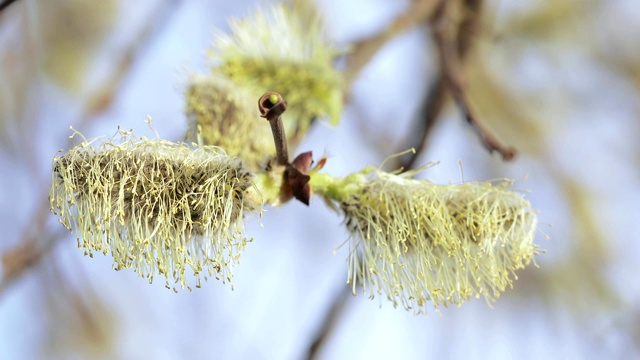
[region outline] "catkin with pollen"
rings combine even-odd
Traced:
[[[189,81],[185,92],[186,102],[185,112],[188,118],[188,129],[186,137],[188,141],[196,141],[199,135],[203,144],[219,146],[224,149],[227,154],[234,156],[241,156],[247,166],[252,169],[257,169],[263,167],[267,159],[275,155],[272,137],[268,127],[261,120],[254,94],[242,87],[221,76],[209,75],[195,75]]]
[[[295,148],[307,132],[313,120],[328,117],[332,124],[338,124],[341,115],[343,100],[343,75],[334,67],[333,63],[339,52],[327,39],[318,11],[311,6],[308,1],[298,1],[293,7],[281,4],[273,5],[257,11],[249,18],[231,20],[231,34],[219,34],[210,53],[214,63],[212,73],[225,76],[237,84],[260,93],[266,89],[280,93],[288,102],[287,113],[282,116],[290,148]]]
[[[337,203],[345,218],[345,223],[350,233],[348,281],[355,291],[359,287],[372,296],[376,293],[385,295],[395,306],[400,305],[417,313],[426,313],[428,301],[436,308],[450,304],[459,305],[472,297],[484,297],[488,302],[495,301],[506,288],[511,286],[515,271],[529,264],[538,250],[533,241],[537,224],[537,215],[522,195],[510,189],[508,181],[494,184],[474,182],[452,185],[441,185],[375,170],[367,170],[339,180],[311,179],[312,186],[320,183],[320,195]]]
[[[119,142],[113,139],[85,141],[54,160],[50,199],[52,211],[58,215],[61,223],[78,234],[78,247],[91,256],[96,252],[113,255],[115,269],[130,268],[151,282],[156,275],[164,275],[167,288],[188,287],[187,274],[194,273],[197,288],[209,276],[231,282],[231,272],[248,240],[242,234],[245,214],[259,211],[261,201],[253,183],[253,175],[242,167],[240,161],[227,155],[219,148],[206,146],[193,148],[185,144],[156,139],[139,138],[121,129]]]

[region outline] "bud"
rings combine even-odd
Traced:
[[[239,260],[240,253],[245,247],[248,240],[243,236],[243,218],[246,213],[259,211],[260,201],[253,183],[253,175],[244,169],[236,158],[230,157],[219,148],[207,146],[192,148],[184,144],[157,139],[137,138],[132,133],[120,130],[119,141],[86,140],[64,155],[54,158],[53,177],[50,194],[51,208],[64,226],[78,234],[78,247],[92,258],[94,252],[113,255],[114,269],[131,268],[151,282],[157,273],[165,277],[167,287],[178,291],[173,283],[192,289],[187,284],[187,272],[193,272],[198,288],[202,277],[214,276],[224,282],[231,281],[231,269]]]
[[[228,155],[241,157],[250,168],[255,169],[259,168],[269,156],[273,156],[274,152],[273,142],[269,127],[262,123],[255,99],[259,97],[240,87],[224,77],[212,75],[199,75],[191,78],[186,90],[186,111],[188,118],[188,125],[187,140],[195,141],[199,134],[204,145],[220,146]]]
[[[278,92],[287,100],[289,107],[284,118],[284,125],[290,145],[294,148],[306,133],[311,123],[315,118],[328,116],[332,124],[338,124],[342,109],[343,93],[342,75],[331,65],[338,52],[326,39],[323,33],[323,25],[317,11],[304,2],[290,8],[282,4],[272,5],[258,11],[250,18],[231,21],[231,34],[221,34],[217,36],[211,55],[216,62],[212,72],[226,76],[236,83],[254,89],[258,94],[268,90]]]
[[[506,181],[497,184],[472,182],[455,185],[439,185],[370,169],[340,180],[311,179],[312,186],[320,184],[318,192],[338,201],[347,227],[351,233],[348,282],[355,288],[361,284],[365,293],[384,293],[395,306],[399,304],[418,313],[426,312],[426,301],[431,301],[436,309],[439,305],[460,304],[472,296],[485,298],[488,302],[495,301],[506,288],[511,286],[515,270],[527,266],[538,252],[533,240],[538,218],[522,195],[509,189],[510,182]]]

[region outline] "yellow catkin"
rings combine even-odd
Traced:
[[[299,5],[291,7],[281,4],[271,5],[254,13],[251,17],[230,22],[231,34],[219,34],[210,53],[214,63],[213,72],[227,77],[239,85],[256,90],[261,94],[267,91],[277,91],[287,100],[289,107],[283,118],[284,124],[289,140],[290,147],[295,147],[305,134],[314,119],[328,117],[333,124],[337,124],[342,113],[343,91],[342,75],[332,65],[338,51],[324,37],[323,25],[317,11],[303,1]]]
[[[243,219],[246,213],[259,212],[260,199],[253,185],[253,175],[242,167],[239,161],[215,147],[190,147],[185,144],[156,139],[139,138],[121,129],[115,139],[101,139],[86,140],[63,155],[54,158],[50,199],[52,211],[58,215],[60,222],[78,235],[78,247],[91,257],[95,251],[114,258],[114,269],[130,268],[151,282],[157,274],[164,275],[167,288],[190,288],[187,274],[192,273],[198,288],[202,280],[212,276],[225,282],[231,281],[232,269],[249,240],[243,236]]]
[[[428,301],[437,309],[439,305],[460,304],[473,296],[483,297],[489,302],[495,301],[506,288],[512,285],[515,270],[525,268],[539,251],[533,242],[537,224],[537,217],[529,202],[520,194],[510,189],[510,182],[490,183],[472,182],[454,185],[437,185],[424,180],[416,180],[375,170],[364,176],[355,176],[356,181],[344,187],[347,191],[337,196],[346,224],[352,235],[350,239],[348,282],[355,288],[362,286],[365,293],[385,294],[395,306],[400,305],[417,313],[426,313]]]
[[[257,169],[263,167],[267,159],[275,155],[272,136],[267,121],[261,117],[257,105],[258,93],[253,93],[220,76],[210,75],[199,75],[191,77],[186,90],[186,106],[185,110],[188,118],[188,123],[187,141],[195,141],[200,136],[203,144],[219,146],[224,149],[227,154],[241,157],[247,166],[252,169]]]

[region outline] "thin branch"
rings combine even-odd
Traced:
[[[1,3],[0,4],[0,12],[1,12],[6,9],[6,8],[18,0],[7,0]]]
[[[333,300],[331,305],[328,310],[326,315],[322,322],[321,326],[309,346],[306,359],[311,360],[318,358],[319,350],[324,347],[330,334],[335,328],[341,315],[342,315],[348,300],[352,295],[352,290],[350,287],[344,286],[336,295]]]
[[[2,276],[0,279],[0,299],[7,290],[26,270],[31,268],[38,264],[45,254],[49,253],[57,242],[56,240],[62,238],[67,231],[62,227],[52,233],[46,229],[47,223],[46,219],[49,214],[48,207],[48,201],[43,201],[43,205],[37,208],[46,210],[37,211],[36,216],[32,219],[31,226],[26,232],[22,240],[13,248],[2,254],[0,258],[0,264],[2,267]],[[45,242],[41,240],[42,234],[51,233],[45,238]],[[47,199],[45,195],[42,199]]]
[[[485,0],[462,0],[462,6],[463,17],[458,27],[456,39],[457,50],[460,61],[463,62],[472,49],[478,34],[481,32],[482,8]]]
[[[415,140],[409,140],[405,143],[414,144],[413,146],[403,146],[403,148],[413,148],[417,151],[408,153],[406,161],[394,167],[395,169],[402,168],[408,170],[414,168],[416,161],[426,148],[427,140],[443,109],[448,99],[448,90],[446,85],[446,81],[442,73],[439,73],[432,82],[421,107],[421,114],[423,114],[411,130],[411,134],[413,135]],[[419,134],[416,140],[415,134]]]
[[[395,166],[396,169],[412,169],[415,163],[426,147],[428,137],[443,110],[449,95],[446,79],[442,70],[442,65],[440,65],[440,70],[431,83],[429,89],[423,102],[421,108],[423,116],[421,121],[411,130],[411,134],[420,134],[418,140],[409,142],[413,146],[404,146],[404,148],[411,147],[416,150],[409,153],[407,160]],[[441,0],[434,11],[433,19],[437,19],[441,17],[446,5],[446,0]]]
[[[348,56],[344,73],[345,75],[346,83],[350,85],[355,79],[363,68],[372,58],[390,39],[403,32],[413,27],[427,22],[432,16],[440,0],[415,0],[410,8],[404,13],[397,17],[387,29],[377,35],[354,44],[353,49]]]
[[[481,123],[475,111],[467,99],[466,92],[461,79],[461,60],[454,40],[447,10],[450,6],[448,2],[445,2],[445,9],[440,17],[434,22],[434,33],[440,61],[447,85],[458,107],[463,113],[466,120],[474,129],[484,145],[490,152],[497,151],[505,161],[513,159],[516,154],[516,148],[502,145]]]
[[[411,132],[411,136],[407,142],[410,146],[403,146],[416,149],[416,153],[410,153],[405,162],[398,164],[395,168],[411,169],[419,157],[425,150],[430,133],[441,114],[448,99],[449,92],[444,73],[443,65],[441,60],[439,73],[431,83],[430,87],[422,103],[420,114],[421,114]],[[478,36],[482,17],[481,12],[484,0],[462,0],[462,19],[457,27],[455,43],[459,62],[462,64],[467,60],[474,43]],[[434,16],[438,20],[443,16],[442,12],[445,10],[443,5],[436,12]],[[433,31],[433,41],[437,42],[436,35]],[[414,134],[420,134],[417,138]]]

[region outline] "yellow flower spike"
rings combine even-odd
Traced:
[[[368,169],[341,179],[333,178],[325,174],[313,174],[310,183],[313,190],[328,201],[335,201],[345,216],[345,223],[351,234],[350,240],[348,281],[355,293],[356,287],[362,286],[364,292],[385,294],[389,300],[417,313],[426,313],[428,300],[437,310],[439,305],[460,304],[474,296],[482,296],[489,302],[495,301],[506,288],[512,286],[511,274],[531,263],[538,250],[533,242],[537,223],[537,217],[529,202],[520,194],[509,189],[510,182],[506,181],[497,184],[472,182],[455,185],[437,185],[424,180],[410,179],[409,174],[395,175],[375,169]]]
[[[202,269],[221,274],[222,279],[231,279],[231,271],[248,240],[242,236],[245,214],[260,212],[261,199],[253,182],[253,175],[242,167],[238,159],[229,156],[217,147],[206,146],[193,148],[183,144],[157,139],[137,138],[132,133],[121,130],[115,139],[85,141],[54,160],[50,200],[53,211],[64,226],[75,231],[78,237],[78,247],[93,258],[93,252],[110,253],[114,260],[113,269],[130,268],[151,282],[156,274],[165,275],[166,287],[171,288],[170,283],[178,284],[182,288],[188,287],[187,280],[189,268],[199,285]]]
[[[328,117],[332,124],[338,124],[342,112],[343,92],[342,76],[333,66],[333,60],[339,52],[326,40],[321,19],[317,11],[304,2],[303,4],[290,7],[282,4],[269,5],[265,8],[257,11],[251,17],[231,21],[231,34],[219,34],[210,53],[214,62],[213,73],[224,75],[236,83],[260,93],[269,90],[278,92],[287,100],[289,107],[283,118],[290,147],[295,147],[303,137],[314,119]]]
[[[213,145],[222,147],[228,155],[241,157],[250,169],[258,169],[268,157],[274,155],[273,145],[269,128],[265,126],[259,126],[260,115],[255,102],[256,95],[220,76],[210,75],[197,75],[190,78],[186,91],[186,106],[185,110],[188,118],[187,140],[196,141],[199,134],[204,145]]]

